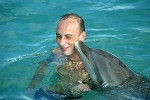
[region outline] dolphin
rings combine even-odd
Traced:
[[[125,64],[123,62],[113,55],[105,51],[98,49],[94,49],[90,48],[87,46],[81,41],[76,41],[75,44],[75,49],[81,60],[82,61],[85,68],[96,85],[96,86],[100,86],[104,87],[109,86],[119,86],[127,83],[131,83],[137,81],[142,80],[142,77],[133,71]]]

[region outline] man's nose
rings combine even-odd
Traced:
[[[64,46],[66,44],[66,40],[63,36],[60,40],[59,44],[61,45],[59,46]]]

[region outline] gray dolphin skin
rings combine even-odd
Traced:
[[[108,86],[116,86],[121,85],[127,83],[132,81],[130,80],[137,80],[141,78],[140,76],[127,67],[127,65],[126,65],[116,57],[113,55],[105,51],[98,49],[92,49],[86,46],[83,42],[79,41],[76,41],[75,46],[75,50],[76,50],[86,69],[92,79],[97,86],[99,86],[101,85],[105,87]]]

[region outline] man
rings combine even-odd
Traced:
[[[71,13],[72,14],[66,14],[62,16],[58,24],[56,31],[56,40],[60,48],[55,48],[53,51],[54,54],[61,53],[58,51],[61,51],[62,55],[66,56],[67,58],[66,63],[63,65],[59,66],[56,70],[56,74],[58,77],[58,79],[56,83],[52,86],[50,86],[48,90],[51,90],[56,92],[57,93],[64,94],[70,97],[78,97],[78,95],[84,91],[89,91],[93,83],[90,78],[82,63],[82,62],[77,54],[77,53],[75,50],[75,46],[74,46],[76,41],[82,41],[85,39],[86,35],[84,23],[84,21],[79,15]],[[37,85],[37,81],[33,81],[38,78],[38,82],[41,81],[44,75],[45,67],[43,66],[46,66],[47,62],[43,62],[35,74],[32,81],[30,85],[30,87],[35,87],[33,86]],[[40,71],[43,74],[40,74],[40,78],[36,77],[39,76]],[[45,92],[47,91],[45,90],[44,90]]]
[[[64,82],[64,77],[70,78],[66,76],[71,75],[70,79],[67,79],[67,80],[69,84],[72,83],[73,85],[77,84],[79,85],[70,90],[73,91],[74,88],[76,92],[77,91],[84,91],[83,87],[87,87],[85,89],[89,90],[89,88],[87,84],[83,84],[82,79],[85,81],[88,81],[89,77],[88,74],[84,68],[84,67],[81,62],[79,57],[76,52],[74,46],[76,41],[83,41],[85,39],[86,35],[84,23],[83,19],[78,15],[74,14],[67,14],[63,16],[62,17],[59,22],[57,27],[56,34],[56,40],[58,44],[60,47],[61,51],[63,55],[67,56],[67,60],[66,64],[61,67],[59,67],[57,71],[59,75]],[[74,84],[73,82],[74,80]],[[62,86],[61,88],[63,88]],[[75,72],[76,71],[78,72]]]

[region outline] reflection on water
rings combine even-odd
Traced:
[[[73,1],[74,0],[66,1],[62,1],[54,0],[50,1],[46,0],[31,0],[33,1],[25,0],[26,1],[18,0],[0,0],[0,41],[0,57],[1,55],[0,64],[0,85],[0,99],[7,98],[8,94],[12,98],[16,98],[29,99],[21,93],[28,85],[32,77],[38,66],[38,64],[41,60],[45,59],[49,56],[49,52],[53,47],[57,46],[55,39],[55,30],[59,17],[65,13],[72,12],[80,14],[85,20],[86,29],[87,35],[85,42],[89,47],[102,49],[114,54],[118,57],[124,62],[131,68],[142,75],[150,78],[150,62],[149,64],[150,56],[150,45],[147,44],[150,42],[150,34],[149,36],[150,28],[150,13],[149,0],[131,0],[124,1],[118,0],[100,0],[89,0],[83,1],[79,0]],[[87,94],[85,98],[93,94],[93,95],[98,93],[94,92]],[[54,67],[49,64],[49,71]],[[104,99],[103,95],[102,97],[97,97]]]

